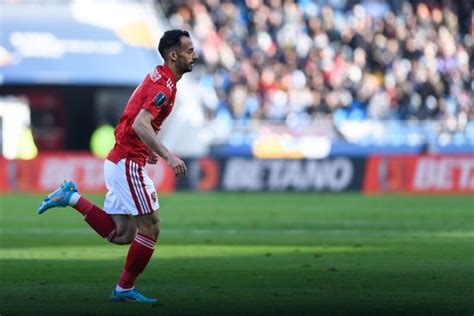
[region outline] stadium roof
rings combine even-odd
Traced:
[[[2,2],[0,37],[0,84],[50,84],[83,85],[111,85],[132,86],[142,81],[145,74],[162,60],[156,50],[158,38],[156,30],[156,19],[151,2],[143,2],[123,1],[119,3],[111,1],[77,1],[59,2]]]

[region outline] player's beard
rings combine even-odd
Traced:
[[[181,73],[185,74],[183,73],[191,72],[193,70],[193,66],[192,65],[194,64],[194,60],[192,63],[181,63],[178,65],[181,72]]]

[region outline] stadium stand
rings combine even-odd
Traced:
[[[474,144],[474,110],[471,86],[473,40],[470,33],[468,1],[399,2],[395,1],[329,1],[323,5],[311,1],[253,0],[231,2],[216,0],[199,1],[188,0],[161,3],[162,8],[173,27],[191,30],[200,45],[201,63],[199,79],[202,91],[207,91],[201,101],[208,119],[222,125],[239,123],[245,125],[255,120],[277,123],[300,129],[317,121],[329,119],[344,137],[344,130],[382,125],[383,133],[374,134],[375,127],[368,128],[366,133],[359,132],[356,138],[358,145],[419,145],[419,151],[437,147],[444,148]]]

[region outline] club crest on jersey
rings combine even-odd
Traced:
[[[153,203],[156,203],[157,199],[156,192],[152,192],[151,195],[151,196]]]
[[[158,108],[160,108],[165,104],[167,99],[166,95],[162,92],[160,92],[154,97],[153,101]]]

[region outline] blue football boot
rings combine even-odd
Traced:
[[[138,289],[134,288],[133,289],[125,291],[117,291],[114,289],[111,294],[110,300],[116,302],[130,302],[151,303],[156,303],[160,301],[158,299],[150,298],[145,297]]]
[[[41,204],[37,210],[37,213],[40,214],[44,213],[48,209],[56,207],[64,207],[69,205],[69,202],[73,193],[78,192],[77,186],[74,182],[70,181],[65,181],[58,189],[46,196]]]

